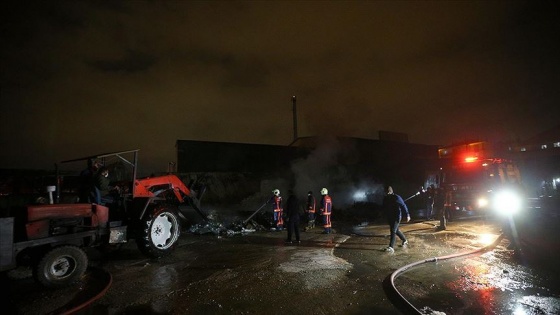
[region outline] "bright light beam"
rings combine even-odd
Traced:
[[[515,214],[520,211],[521,207],[521,200],[519,196],[513,192],[509,191],[503,191],[496,194],[494,201],[494,206],[497,211],[501,214],[507,215],[511,215]]]

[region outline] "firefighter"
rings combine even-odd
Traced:
[[[435,195],[436,193],[434,185],[432,184],[426,189],[425,194],[425,198],[426,216],[426,220],[432,220],[433,218],[433,212],[435,199]]]
[[[410,215],[407,207],[402,197],[394,193],[391,186],[387,186],[386,190],[386,194],[383,200],[382,207],[385,213],[390,229],[390,242],[389,246],[384,251],[390,252],[394,252],[394,246],[397,236],[401,239],[403,247],[409,244],[404,234],[399,230],[399,225],[402,217],[406,214],[407,222],[411,221],[410,220]]]
[[[283,230],[283,215],[282,198],[280,195],[280,191],[279,189],[275,189],[271,192],[273,192],[273,196],[271,197],[270,202],[272,202],[273,216],[275,227],[275,228],[278,232]]]
[[[323,217],[324,230],[323,234],[330,234],[331,232],[331,222],[332,206],[332,202],[331,198],[328,194],[328,192],[327,188],[322,188],[321,191],[322,198],[321,201],[321,207],[320,212]]]
[[[442,210],[440,214],[440,225],[438,226],[438,230],[446,230],[446,225],[448,221],[451,221],[452,211],[452,192],[446,187],[445,187],[441,190],[443,197],[443,206]]]
[[[312,191],[309,191],[308,193],[306,206],[306,210],[308,217],[308,224],[305,230],[309,230],[314,228],[315,226],[315,222],[316,202],[315,198],[313,195]]]
[[[434,213],[436,218],[440,218],[440,222],[441,221],[441,217],[445,214],[445,208],[446,190],[441,186],[435,189],[434,206]]]

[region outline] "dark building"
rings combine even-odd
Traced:
[[[284,192],[291,187],[301,195],[310,190],[318,192],[324,186],[336,197],[338,205],[348,205],[357,200],[372,198],[378,202],[383,190],[383,185],[390,184],[404,197],[414,194],[424,183],[428,171],[439,165],[439,146],[409,143],[407,134],[382,131],[379,135],[380,140],[343,137],[299,137],[288,146],[180,140],[177,141],[177,169],[179,174],[190,179],[204,180],[208,183],[210,199],[217,202],[228,200],[236,202],[255,195],[265,198],[273,189],[278,188]],[[558,195],[560,190],[560,126],[527,139],[513,143],[486,143],[486,150],[492,150],[495,154],[515,161],[521,172],[521,177],[530,195]],[[414,206],[415,198],[410,201]]]
[[[239,201],[253,194],[267,195],[274,187],[284,191],[291,188],[303,195],[309,190],[319,191],[323,186],[338,197],[338,205],[351,204],[355,199],[359,199],[367,194],[382,193],[384,184],[389,183],[395,186],[404,194],[413,193],[422,185],[427,165],[437,158],[437,146],[432,145],[412,144],[407,142],[375,140],[340,137],[306,137],[297,139],[288,146],[182,140],[177,140],[177,170],[180,176],[208,181],[211,199],[220,200],[226,199]],[[357,192],[362,192],[361,197],[357,197]]]
[[[558,126],[521,141],[501,144],[501,150],[511,159],[515,161],[520,169],[525,186],[528,188],[530,195],[539,196],[551,196],[560,197],[560,124]]]
[[[216,142],[184,140],[178,140],[176,144],[177,154],[177,173],[205,172],[229,172],[252,173],[273,173],[279,169],[289,168],[290,162],[305,155],[305,151],[296,147],[273,145],[238,143]]]

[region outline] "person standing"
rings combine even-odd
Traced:
[[[328,194],[328,192],[327,188],[322,188],[321,191],[322,198],[321,201],[321,207],[320,212],[323,217],[324,230],[323,234],[330,234],[331,232],[331,224],[332,206],[332,202],[331,198]]]
[[[315,222],[316,202],[315,198],[313,195],[312,191],[309,191],[308,193],[306,206],[306,210],[308,218],[307,217],[308,221],[306,229],[307,230],[313,229],[315,226]]]
[[[444,203],[443,210],[440,217],[440,226],[438,226],[438,230],[446,230],[447,221],[448,222],[452,220],[453,201],[453,198],[452,191],[446,187],[444,187]]]
[[[430,220],[433,219],[433,213],[435,198],[435,188],[433,184],[432,183],[427,189],[425,193],[425,198],[426,216],[426,220]]]
[[[444,186],[439,186],[439,187],[435,189],[434,206],[434,214],[435,218],[440,218],[441,220],[441,217],[444,213],[445,199],[445,195],[446,193],[443,187]]]
[[[87,159],[87,168],[81,171],[80,176],[79,201],[81,203],[88,203],[93,202],[93,196],[92,194],[94,183],[93,183],[95,175],[100,166],[98,162],[93,159]]]
[[[383,200],[382,207],[385,213],[390,229],[390,241],[389,246],[384,251],[390,252],[394,252],[394,246],[396,239],[395,235],[400,238],[402,242],[402,246],[408,245],[408,241],[404,235],[399,229],[399,225],[403,215],[406,215],[407,221],[408,223],[410,220],[410,215],[407,207],[404,201],[401,196],[395,194],[391,186],[387,186],[386,194]]]
[[[282,198],[280,194],[280,190],[279,189],[275,189],[272,191],[273,195],[270,200],[272,202],[273,216],[273,217],[275,228],[278,232],[279,231],[283,230],[283,213]]]
[[[299,210],[299,201],[297,197],[292,190],[289,190],[288,193],[289,196],[287,200],[286,207],[286,219],[288,227],[287,228],[287,238],[286,243],[292,243],[292,234],[295,234],[295,239],[296,243],[300,243],[300,238],[299,225],[300,221]]]
[[[450,215],[451,211],[451,192],[445,186],[439,187],[436,197],[437,201],[436,202],[438,210],[438,215],[440,219],[440,225],[436,228],[439,230],[446,230],[446,225]]]

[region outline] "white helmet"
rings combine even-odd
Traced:
[[[327,195],[328,194],[328,190],[326,188],[322,188],[321,191],[321,195]]]
[[[275,196],[279,196],[280,194],[280,193],[279,189],[275,189],[272,191]]]

